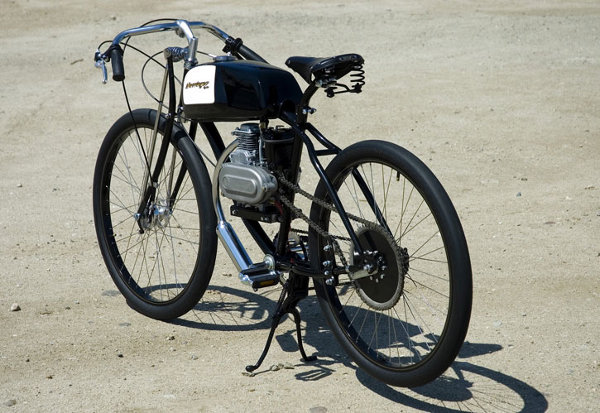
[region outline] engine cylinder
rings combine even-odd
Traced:
[[[260,128],[258,124],[254,123],[244,123],[233,131],[232,134],[237,138],[238,142],[238,148],[244,150],[251,151],[258,150],[258,140],[260,136]]]
[[[254,123],[244,123],[233,131],[231,135],[235,136],[239,146],[231,153],[230,158],[231,162],[241,164],[249,165],[256,164],[259,160],[259,146],[260,128],[258,124]]]
[[[259,139],[261,134],[260,127],[257,123],[243,123],[231,133],[237,138],[238,147],[229,154],[229,162],[224,163],[219,174],[219,184],[222,194],[227,197],[243,204],[259,205],[268,200],[277,188],[277,180],[261,163],[259,152]]]

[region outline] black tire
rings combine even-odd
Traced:
[[[196,305],[207,288],[214,266],[216,251],[216,220],[210,195],[211,183],[205,166],[193,142],[181,129],[174,127],[172,137],[156,187],[156,194],[140,220],[139,209],[145,187],[141,188],[149,164],[154,169],[160,150],[166,121],[161,115],[159,131],[151,161],[146,160],[150,152],[149,148],[157,112],[150,109],[138,109],[121,117],[109,130],[100,149],[95,170],[93,189],[93,210],[98,241],[107,268],[116,285],[133,309],[151,318],[169,320],[183,315]],[[174,202],[170,202],[167,192],[174,188],[179,179],[181,186]]]
[[[338,275],[330,286],[323,280],[315,279],[315,288],[326,321],[345,350],[356,363],[369,374],[390,385],[412,387],[434,380],[448,368],[457,355],[467,333],[472,301],[472,280],[470,260],[467,245],[459,219],[447,194],[433,174],[421,161],[405,149],[391,143],[378,141],[363,141],[347,148],[332,160],[326,170],[347,212],[361,219],[351,221],[362,248],[377,253],[373,272],[362,271],[363,278],[351,280],[348,275]],[[338,214],[313,202],[310,219],[330,234],[326,236],[311,228],[309,238],[309,252],[315,270],[324,272],[323,261],[331,261],[335,265],[354,264],[353,248]],[[357,171],[375,199],[382,220],[378,220],[372,201],[367,201],[355,177]],[[322,181],[314,192],[316,197],[330,202]]]

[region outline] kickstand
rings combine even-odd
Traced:
[[[268,353],[275,331],[280,322],[282,317],[287,314],[291,314],[295,321],[298,345],[303,361],[308,362],[316,360],[317,356],[307,356],[304,349],[302,340],[300,323],[301,319],[300,314],[296,307],[296,305],[300,299],[305,296],[302,294],[294,294],[293,290],[291,295],[289,293],[289,282],[285,282],[274,313],[268,338],[262,353],[256,364],[246,366],[246,372],[252,372],[259,368]]]

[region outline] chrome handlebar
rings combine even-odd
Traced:
[[[207,30],[212,34],[220,38],[224,41],[230,37],[228,34],[215,26],[199,21],[189,22],[185,20],[177,20],[176,22],[170,23],[164,23],[153,25],[143,26],[122,31],[114,39],[112,43],[114,44],[118,44],[126,38],[139,35],[162,31],[175,30],[180,37],[186,37],[189,43],[195,37],[191,29],[193,27]]]
[[[200,21],[189,22],[185,20],[178,20],[170,23],[164,23],[138,27],[125,30],[116,35],[107,51],[102,53],[98,50],[95,55],[95,66],[101,69],[103,74],[103,83],[107,82],[106,62],[110,60],[110,52],[116,48],[119,48],[120,43],[127,38],[140,35],[165,31],[174,30],[176,34],[187,39],[188,43],[187,51],[185,59],[185,64],[187,68],[191,68],[197,63],[196,56],[198,41],[191,28],[197,28],[205,30],[225,42],[233,38],[217,27]]]

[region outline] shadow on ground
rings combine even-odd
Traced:
[[[303,330],[303,341],[316,350],[317,360],[306,364],[307,369],[296,374],[297,379],[303,381],[316,381],[332,375],[340,364],[355,370],[358,381],[366,388],[380,396],[413,409],[429,412],[545,412],[548,407],[547,399],[536,389],[519,379],[485,367],[471,360],[504,350],[497,344],[465,342],[457,359],[445,374],[427,385],[410,389],[391,387],[375,379],[356,367],[345,354],[323,319],[315,296],[310,296],[301,302],[299,308],[306,326]],[[191,317],[174,320],[174,324],[198,329],[232,331],[265,330],[266,340],[279,290],[271,290],[260,294],[228,287],[215,286],[209,288],[203,299],[195,308]],[[282,350],[289,352],[298,352],[295,327],[291,318],[284,317],[276,332],[275,340]],[[267,372],[263,367],[256,374]]]

